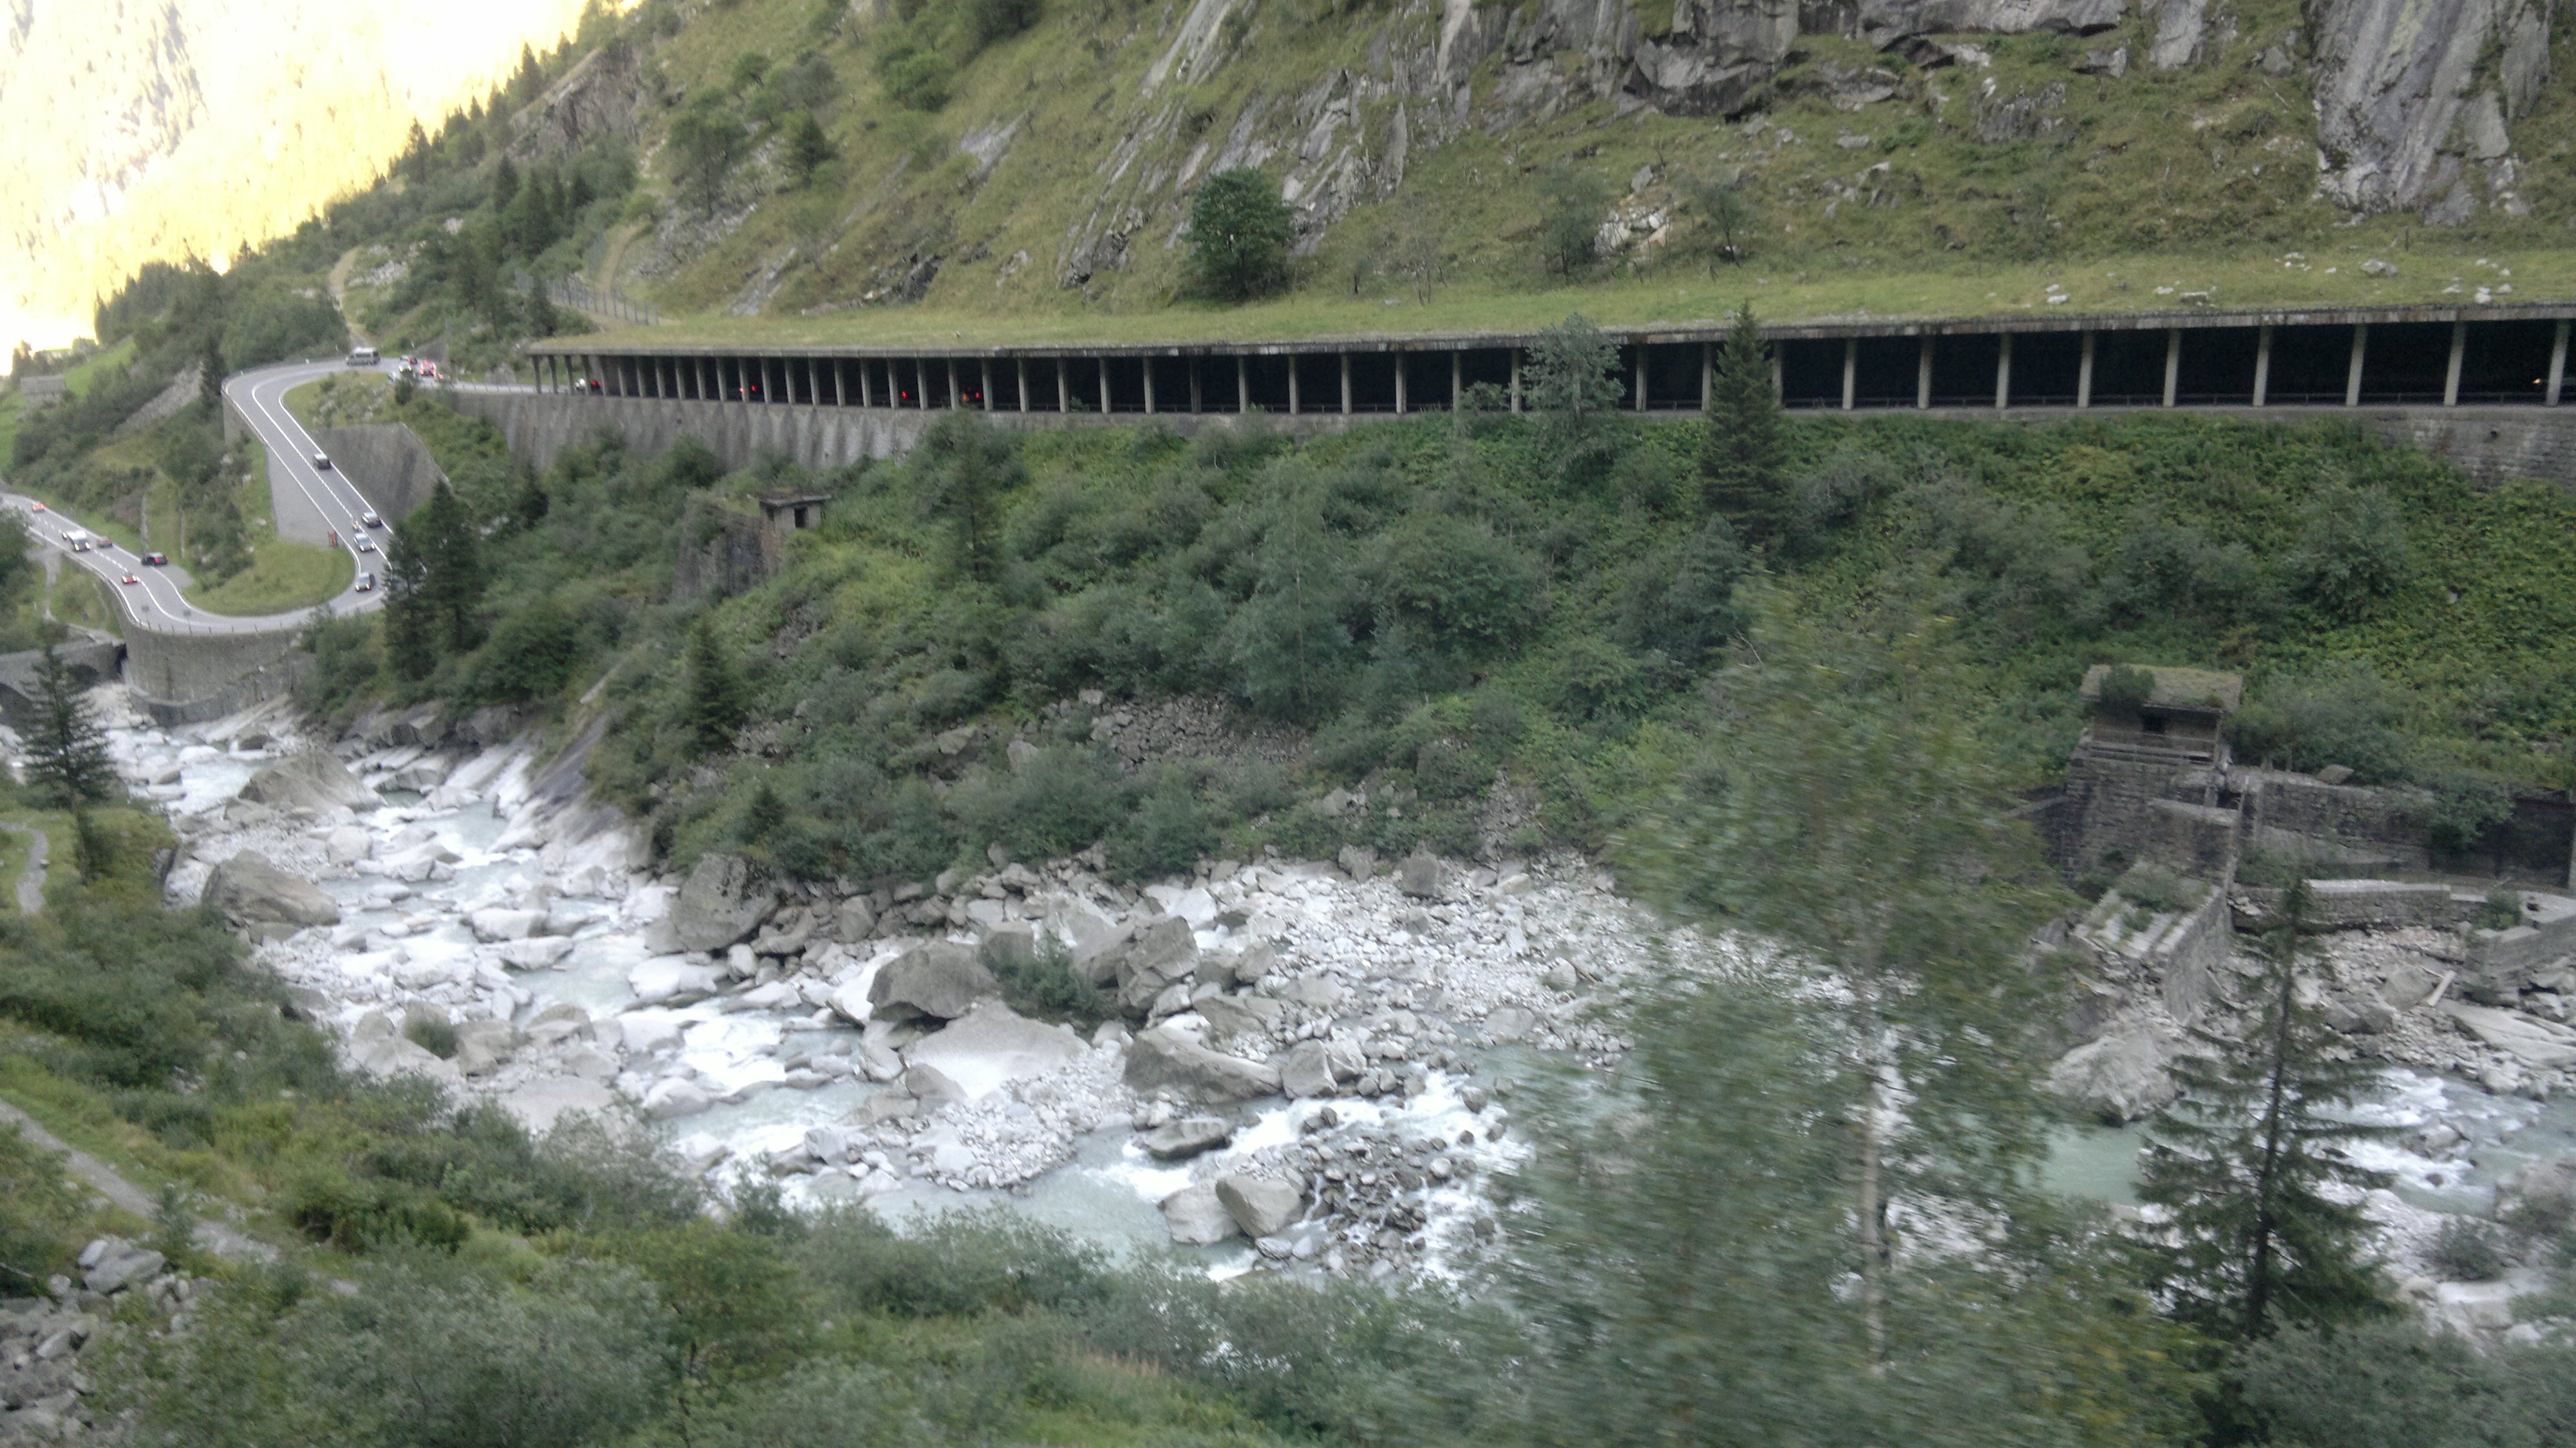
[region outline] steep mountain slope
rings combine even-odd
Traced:
[[[2565,251],[2576,105],[2547,79],[2571,63],[2568,8],[2551,0],[2331,0],[2306,8],[2276,0],[1880,0],[1792,7],[1775,0],[1170,0],[1057,0],[1023,33],[982,41],[913,4],[741,0],[729,5],[647,7],[633,92],[650,152],[678,114],[739,118],[747,138],[717,185],[693,186],[679,150],[661,146],[650,165],[663,188],[634,234],[598,257],[676,310],[788,317],[925,301],[942,312],[1096,316],[1162,306],[1179,295],[1189,201],[1199,181],[1230,166],[1263,167],[1295,206],[1301,296],[1427,292],[1447,305],[1550,283],[1537,238],[1546,192],[1597,188],[1603,273],[1697,279],[1710,249],[1685,182],[1731,179],[1755,211],[1747,248],[1763,274],[1888,273],[2182,253],[2284,267],[2283,246]],[[801,182],[785,135],[801,108],[816,112],[839,155]],[[2357,256],[2336,275],[2364,287]],[[920,54],[944,66],[920,85]]]
[[[0,267],[0,340],[55,345],[88,328],[91,303],[144,263],[195,254],[219,259],[295,226],[341,189],[368,182],[417,119],[434,119],[511,72],[527,44],[545,50],[574,32],[587,8],[583,0],[474,0],[430,6],[374,0],[91,0],[75,5],[13,0],[0,13],[0,97],[7,97],[7,124],[0,128]]]

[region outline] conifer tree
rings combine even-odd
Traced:
[[[423,554],[405,527],[397,524],[385,548],[384,605],[384,643],[389,664],[398,678],[413,681],[425,680],[436,668],[438,656],[434,610],[426,595],[427,567]]]
[[[90,713],[72,669],[50,645],[36,664],[35,718],[26,739],[26,774],[28,783],[57,806],[76,809],[88,802],[114,799],[118,781],[108,755],[104,733]]]
[[[1773,387],[1771,364],[1749,304],[1740,308],[1717,360],[1701,455],[1701,466],[1710,507],[1734,523],[1739,532],[1758,541],[1775,533],[1785,517],[1785,442],[1782,412]]]
[[[209,331],[203,341],[200,352],[199,398],[209,413],[219,410],[221,405],[221,390],[226,364],[221,348],[219,332]]]
[[[708,755],[729,751],[749,712],[744,687],[714,632],[711,621],[702,617],[691,633],[688,658],[685,722],[697,754]]]
[[[421,597],[433,622],[432,635],[441,651],[464,652],[478,643],[478,613],[486,582],[478,533],[463,503],[450,486],[442,481],[419,509],[396,529],[398,539],[407,536],[422,562]]]
[[[810,183],[817,171],[838,153],[812,112],[802,112],[789,129],[785,159],[794,184],[800,186]]]
[[[1015,439],[986,422],[981,413],[960,408],[949,411],[927,432],[917,453],[924,482],[924,508],[950,525],[953,565],[960,574],[978,581],[991,581],[1000,563],[999,521],[1002,499],[1027,481]]]
[[[2345,1050],[2300,989],[2299,970],[2313,934],[2308,887],[2302,881],[2287,891],[2278,919],[2260,940],[2261,973],[2251,983],[2238,1035],[2200,1024],[2191,1031],[2203,1052],[2181,1059],[2173,1070],[2183,1094],[2151,1124],[2141,1196],[2172,1213],[2164,1229],[2139,1238],[2151,1284],[2168,1299],[2174,1315],[2219,1338],[2242,1342],[2263,1338],[2282,1326],[2314,1328],[2380,1311],[2385,1304],[2367,1253],[2367,1224],[2357,1203],[2337,1199],[2330,1188],[2363,1189],[2384,1184],[2385,1176],[2358,1166],[2338,1148],[2395,1131],[2343,1120],[2344,1111],[2373,1091],[2375,1071]]]

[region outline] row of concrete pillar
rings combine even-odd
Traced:
[[[2541,395],[2544,406],[2559,406],[2564,392],[2571,322],[2557,321]],[[2360,406],[2371,325],[2353,323],[2343,405]],[[2468,326],[2464,320],[2452,322],[2442,402],[2446,407],[2459,405]],[[2250,406],[2265,407],[2269,399],[2275,327],[2258,326]],[[2177,407],[2184,329],[2167,328],[2161,407]],[[2012,370],[2014,333],[1999,333],[1993,405],[1999,409],[2011,406],[2013,395]],[[2092,406],[2098,331],[2082,332],[2075,406]],[[1920,338],[1916,407],[1928,410],[1933,404],[1934,335]],[[1844,340],[1841,408],[1856,409],[1860,338],[1852,337]],[[1775,392],[1780,386],[1780,366],[1774,358]]]
[[[557,354],[538,357],[540,389],[644,398],[903,408],[942,406],[1030,412],[1096,410],[1076,395],[1079,373],[1096,365],[1098,410],[1111,410],[1114,363],[1136,363],[1144,414],[1249,411],[1255,404],[1254,368],[1285,362],[1285,410],[1291,414],[1382,411],[1383,399],[1363,409],[1354,395],[1354,353],[1336,352],[1324,398],[1310,398],[1301,358],[1247,352],[1184,357],[1187,398],[1158,396],[1156,359],[1126,354],[984,357],[771,356],[711,354]],[[1469,359],[1501,388],[1513,412],[1525,409],[1522,349],[1461,347],[1373,355],[1392,358],[1394,413],[1456,407],[1468,390]],[[1944,341],[1994,345],[1993,407],[2015,405],[2015,337],[2061,339],[2065,333],[1924,334],[1919,338],[1913,404],[1925,410],[1935,405],[1935,356]],[[2564,392],[2570,322],[2523,324],[2513,355],[2537,368],[2543,327],[2549,328],[2545,378],[2517,369],[2516,400],[2560,406]],[[2236,371],[2233,392],[2196,394],[2192,400],[2270,405],[2273,391],[2276,326],[2254,326],[2250,391]],[[2246,330],[2163,328],[2162,407],[2181,405],[2186,331],[2209,337],[2231,336],[2241,368]],[[2352,322],[2341,399],[2345,406],[2361,405],[2373,326]],[[2460,404],[2471,323],[2449,323],[2449,349],[2440,398],[2446,407]],[[2082,329],[2072,402],[2081,409],[2096,405],[2096,350],[2105,331]],[[1862,344],[1902,338],[1842,339],[1840,407],[1864,406],[1860,387]],[[1446,386],[1427,399],[1410,395],[1418,360],[1446,354]],[[1636,347],[1629,405],[1641,413],[1654,406],[1646,348]],[[1796,403],[1832,407],[1828,377],[1816,377],[1812,350]],[[1717,343],[1698,345],[1698,407],[1709,403]],[[2433,328],[2409,323],[2405,344],[2424,365]],[[1785,395],[1784,346],[1817,347],[1817,342],[1792,342],[1772,347],[1774,394]],[[2307,344],[2307,372],[2334,365],[2314,345],[2334,345],[2330,334]],[[2152,405],[2153,393],[2136,387],[2116,398],[2121,405]],[[996,376],[1009,379],[1010,406],[997,403]],[[2022,393],[2064,402],[2062,371],[2058,389]],[[2154,332],[2125,331],[2108,335],[2143,341]],[[1688,408],[1668,391],[1662,406]],[[2131,347],[2131,373],[2146,364]],[[1881,394],[1868,405],[1903,405]]]

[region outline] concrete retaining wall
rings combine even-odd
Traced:
[[[914,446],[941,411],[624,398],[565,393],[496,392],[465,388],[451,394],[459,410],[500,427],[516,457],[543,469],[561,448],[587,441],[606,427],[636,451],[658,455],[685,434],[700,437],[728,469],[747,466],[759,453],[773,449],[808,467],[840,467],[864,457],[898,456]],[[2330,419],[2356,424],[2393,445],[2413,446],[2453,462],[2483,485],[2524,478],[2576,489],[2576,407],[2193,407],[2184,415],[2289,425]],[[999,411],[985,415],[1005,427],[1125,427],[1152,423],[1184,436],[1241,424],[1239,414],[1103,414]],[[1801,413],[1810,416],[1926,416],[1958,420],[2045,423],[2130,416],[2144,409],[2040,407],[1997,410],[1981,408]],[[1315,435],[1388,419],[1386,412],[1265,414],[1265,425],[1300,435]],[[1657,419],[1679,419],[1689,413],[1658,412]]]
[[[2349,869],[2390,869],[2415,873],[2431,868],[2423,824],[2426,802],[2417,790],[2326,784],[2309,776],[2278,771],[2240,770],[2236,775],[2245,791],[2246,810],[2252,824],[2250,844],[2271,852],[2327,862]]]
[[[202,722],[287,693],[300,669],[289,657],[301,629],[232,632],[161,632],[126,621],[126,680],[138,705],[164,725]]]
[[[342,474],[374,510],[391,522],[400,521],[428,497],[445,477],[427,446],[406,425],[395,423],[313,429],[312,434]]]
[[[685,435],[706,443],[726,469],[744,468],[762,453],[775,451],[808,468],[842,467],[862,459],[906,454],[945,412],[928,410],[639,399],[458,389],[452,398],[459,412],[491,423],[502,432],[514,457],[542,471],[562,449],[591,441],[605,429],[629,448],[649,456],[666,451]],[[1185,438],[1205,429],[1229,430],[1242,424],[1238,414],[1073,414],[1004,412],[985,414],[999,426],[1019,428],[1162,426]],[[1382,419],[1385,414],[1262,414],[1267,424],[1306,436]]]

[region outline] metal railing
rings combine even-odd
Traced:
[[[603,290],[592,286],[579,276],[545,280],[544,285],[549,302],[618,321],[643,326],[660,326],[663,320],[657,309],[646,303],[637,301],[614,289]],[[522,294],[530,293],[539,281],[525,272],[514,277],[513,289]]]

